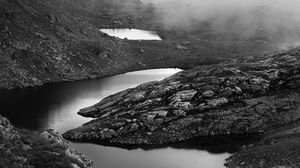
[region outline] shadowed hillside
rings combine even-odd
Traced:
[[[256,41],[236,42],[227,42],[203,41],[184,33],[163,30],[156,9],[151,5],[146,5],[137,0],[130,0],[126,1],[116,0],[111,1],[107,0],[55,0],[51,1],[45,0],[0,0],[0,89],[8,89],[40,85],[46,83],[87,79],[113,75],[135,70],[156,68],[175,67],[186,69],[205,64],[217,63],[225,59],[258,55],[279,49],[276,44],[255,42]],[[159,42],[149,41],[130,41],[112,37],[100,32],[98,28],[116,28],[118,27],[129,27],[159,30],[159,34],[169,40]],[[186,38],[177,38],[183,36]]]
[[[11,88],[38,85],[49,82],[66,81],[98,77],[121,73],[135,69],[139,69],[142,64],[140,60],[129,52],[127,43],[99,32],[98,28],[93,23],[97,23],[99,27],[117,23],[125,17],[128,21],[131,14],[126,15],[121,6],[117,6],[109,1],[97,1],[104,7],[94,9],[93,1],[71,1],[57,0],[51,1],[41,0],[0,0],[0,7],[0,88]],[[105,19],[106,14],[109,19]],[[115,10],[107,10],[112,8]]]

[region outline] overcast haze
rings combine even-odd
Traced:
[[[259,30],[262,29],[269,34],[276,35],[278,39],[288,40],[295,40],[294,37],[298,36],[300,29],[300,1],[296,0],[144,0],[145,3],[153,3],[159,13],[159,16],[163,23],[165,28],[169,29],[176,28],[191,30],[199,29],[199,23],[208,22],[211,30],[217,32],[229,32],[227,31],[237,32],[242,37],[247,37],[251,36]]]

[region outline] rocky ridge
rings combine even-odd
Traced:
[[[85,155],[71,148],[70,143],[64,139],[62,137],[59,133],[53,130],[47,130],[40,134],[36,132],[32,132],[27,130],[19,130],[12,126],[8,120],[0,115],[0,168],[29,168],[40,167],[73,168],[92,168],[93,166],[92,161],[88,159]]]
[[[185,140],[197,136],[206,136],[265,132],[277,125],[285,124],[299,120],[299,94],[298,90],[299,84],[299,61],[298,50],[294,50],[289,52],[266,56],[255,60],[239,61],[233,63],[199,67],[194,69],[180,72],[166,79],[143,84],[135,88],[129,89],[106,98],[94,106],[88,107],[79,111],[79,114],[88,117],[99,118],[88,123],[77,129],[67,132],[64,136],[69,139],[76,140],[90,141],[94,140],[125,144],[158,144],[174,142]]]
[[[77,113],[83,116],[97,118],[80,127],[66,132],[63,136],[67,139],[74,141],[90,142],[114,145],[154,145],[175,143],[199,137],[229,136],[237,134],[241,135],[258,134],[263,137],[271,131],[293,124],[297,125],[300,118],[300,98],[299,94],[300,78],[300,49],[294,49],[286,52],[267,55],[262,58],[254,58],[250,60],[236,60],[232,62],[198,67],[190,70],[183,71],[161,81],[155,81],[143,84],[135,88],[129,89],[103,99],[93,106],[82,109]],[[297,143],[297,149],[291,151],[294,156],[299,152],[299,144]],[[299,164],[298,160],[293,160],[291,165]],[[293,136],[299,138],[298,134]]]

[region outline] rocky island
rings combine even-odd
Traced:
[[[198,137],[228,136],[236,134],[243,135],[258,134],[262,137],[262,141],[235,154],[228,161],[227,166],[232,167],[240,166],[247,167],[267,164],[271,167],[281,166],[299,167],[299,158],[290,156],[298,156],[300,151],[299,140],[300,136],[298,131],[300,114],[299,88],[300,84],[300,49],[294,49],[286,52],[267,55],[261,58],[254,58],[250,60],[236,60],[232,62],[203,66],[180,72],[164,80],[146,83],[131,89],[126,90],[106,98],[93,106],[82,109],[77,113],[83,116],[96,118],[96,119],[64,134],[65,138],[73,141],[90,142],[115,145],[150,145],[169,144],[184,141]],[[274,158],[279,155],[283,158],[287,158],[286,162]],[[293,148],[293,150],[286,149]]]

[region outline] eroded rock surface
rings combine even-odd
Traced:
[[[71,165],[75,168],[79,167],[87,168],[91,168],[93,167],[93,163],[92,160],[88,159],[87,156],[73,149],[72,148],[70,142],[64,139],[61,134],[56,131],[52,129],[50,129],[43,132],[42,132],[40,136],[47,140],[51,145],[60,145],[64,147],[65,149],[65,151],[64,151],[67,157],[72,161]]]
[[[0,115],[0,168],[27,168],[42,167],[71,168],[92,168],[92,161],[88,159],[85,155],[77,151],[72,149],[68,141],[62,138],[62,136],[57,132],[53,130],[48,130],[40,134],[36,132],[32,132],[27,130],[19,130],[12,126],[8,120]]]
[[[171,143],[186,140],[198,136],[208,136],[238,134],[263,133],[277,126],[288,124],[299,120],[300,114],[300,93],[298,89],[300,85],[300,76],[299,57],[298,50],[297,49],[284,53],[267,55],[263,58],[248,60],[238,60],[234,63],[198,67],[191,70],[183,71],[161,81],[156,81],[143,84],[135,88],[129,89],[108,97],[93,106],[85,108],[78,112],[82,116],[98,118],[82,126],[66,133],[65,132],[64,137],[70,140],[117,144],[160,144]]]

